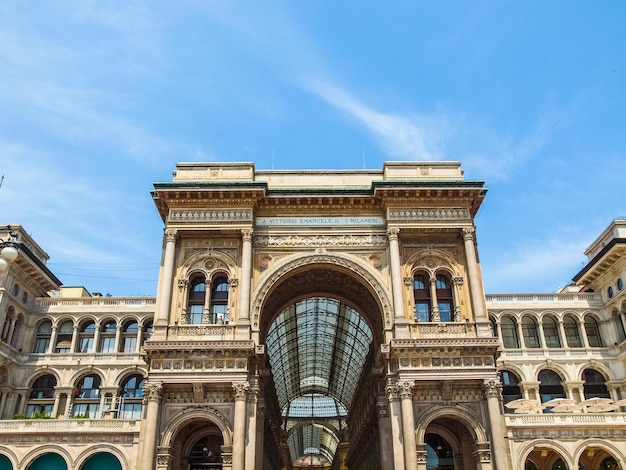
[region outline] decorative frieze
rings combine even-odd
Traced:
[[[253,221],[252,210],[247,208],[221,209],[170,209],[167,219],[168,223],[210,223],[222,225],[232,223],[239,223],[246,222],[250,223]]]
[[[258,248],[281,247],[286,247],[290,248],[297,247],[384,247],[388,244],[386,237],[382,235],[297,235],[257,235],[253,237],[253,245]]]
[[[156,372],[160,371],[168,373],[181,372],[212,372],[235,371],[247,371],[247,360],[242,358],[238,359],[233,358],[225,359],[207,359],[197,358],[195,359],[153,359],[151,362],[151,369]]]
[[[430,221],[435,220],[469,220],[471,217],[468,208],[452,208],[438,207],[436,208],[415,208],[411,209],[403,208],[389,208],[387,216],[388,221],[415,221],[426,220]]]

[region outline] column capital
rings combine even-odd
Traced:
[[[397,392],[401,399],[412,398],[413,394],[414,382],[410,382],[406,381],[404,382],[398,382],[396,385]]]
[[[379,402],[376,405],[377,409],[377,413],[379,418],[384,418],[389,416],[389,407],[387,403],[383,403]]]
[[[187,279],[182,278],[177,280],[177,285],[179,289],[184,289],[188,287],[189,285],[189,280]]]
[[[144,401],[153,401],[157,402],[161,399],[163,388],[163,384],[160,382],[148,382],[143,386]]]
[[[251,229],[242,229],[241,232],[242,237],[243,241],[250,241],[252,240],[253,230]]]
[[[452,281],[453,285],[458,286],[462,286],[464,282],[464,278],[460,276],[456,276],[452,278]]]
[[[399,398],[395,384],[391,384],[386,385],[385,389],[389,402],[399,401],[398,400]]]
[[[491,378],[483,380],[483,389],[487,397],[495,397],[499,398],[501,396],[502,388],[502,384],[499,378]]]
[[[249,403],[257,403],[260,390],[259,386],[255,384],[253,384],[249,386],[247,399]]]
[[[176,240],[177,236],[177,229],[167,228],[164,231],[164,237],[167,242],[173,242]]]
[[[475,228],[473,227],[467,227],[462,229],[462,235],[464,240],[473,240],[474,238],[475,232]]]
[[[246,382],[237,382],[232,384],[235,401],[236,400],[245,400],[247,396],[250,385],[248,381],[244,381]]]
[[[388,236],[390,240],[397,240],[400,230],[398,227],[388,227],[387,232]]]

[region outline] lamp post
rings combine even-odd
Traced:
[[[18,255],[19,245],[17,241],[17,233],[8,225],[6,227],[8,231],[8,239],[6,240],[0,239],[0,272],[5,272],[8,268],[9,264],[16,259]]]

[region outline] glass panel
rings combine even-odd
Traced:
[[[602,343],[597,322],[591,315],[586,315],[584,321],[585,330],[588,342],[590,347],[602,347]]]
[[[560,348],[561,346],[560,338],[557,324],[555,320],[551,317],[544,317],[543,322],[543,330],[546,343],[547,348]]]
[[[579,331],[578,324],[576,320],[570,316],[566,316],[563,321],[566,338],[568,347],[581,347],[583,346]]]
[[[522,321],[522,330],[524,339],[524,343],[527,348],[541,348],[537,329],[537,325],[533,319],[529,317],[524,317]]]
[[[514,320],[508,317],[503,317],[500,325],[502,337],[503,344],[505,348],[510,348],[514,349],[519,348],[519,343],[517,330],[517,326],[514,321]]]

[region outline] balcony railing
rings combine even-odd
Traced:
[[[27,419],[23,420],[0,420],[0,434],[4,434],[20,432],[34,433],[39,432],[69,431],[86,432],[113,432],[117,430],[125,432],[139,432],[140,428],[140,420],[131,419]]]
[[[488,304],[533,303],[562,303],[566,304],[581,303],[585,304],[602,303],[601,295],[598,293],[581,293],[577,293],[529,294],[486,294],[485,298]]]

